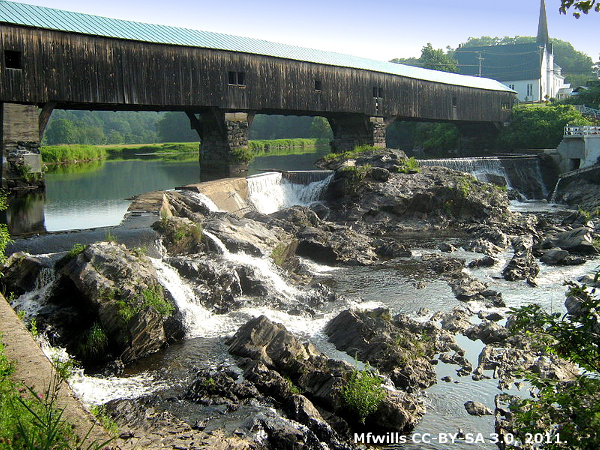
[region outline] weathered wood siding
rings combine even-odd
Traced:
[[[508,92],[492,91],[424,81],[389,74],[240,53],[191,47],[145,43],[2,24],[0,28],[0,49],[18,51],[22,53],[22,69],[6,69],[3,57],[0,66],[0,101],[41,104],[52,101],[60,108],[151,110],[200,110],[208,106],[226,110],[316,115],[330,113],[360,113],[372,116],[487,122],[501,122],[508,119],[514,95]],[[228,71],[245,72],[245,86],[229,85]],[[383,88],[383,97],[377,101],[373,96],[373,87]],[[323,84],[320,93],[315,90],[315,79]]]

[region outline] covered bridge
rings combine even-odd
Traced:
[[[451,121],[470,129],[492,128],[508,119],[514,99],[514,91],[494,80],[435,71],[329,52],[216,33],[107,18],[0,0],[0,103],[2,107],[3,180],[10,178],[7,171],[22,163],[21,155],[38,153],[40,137],[53,109],[185,111],[202,141],[201,167],[222,167],[232,163],[232,150],[247,146],[247,132],[255,113],[324,116],[330,121],[334,135],[333,147],[343,151],[358,144],[385,145],[385,128],[395,120]]]

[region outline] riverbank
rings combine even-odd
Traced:
[[[108,145],[82,145],[76,144],[68,145],[46,146],[41,147],[42,160],[47,165],[63,165],[110,159],[112,160],[124,158],[130,159],[134,157],[156,157],[176,159],[192,154],[198,154],[200,145],[198,142],[182,143],[130,144]],[[313,151],[318,147],[330,145],[327,139],[309,139],[298,138],[294,139],[260,140],[252,140],[247,144],[254,157],[269,154],[300,154]]]

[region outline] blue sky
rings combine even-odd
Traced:
[[[423,46],[430,42],[434,48],[456,47],[470,37],[491,36],[536,36],[540,0],[430,0],[426,1],[408,0],[369,1],[365,0],[174,0],[104,0],[97,2],[74,0],[25,0],[20,2],[116,18],[219,32],[344,53],[380,60],[389,60],[395,57],[418,57]],[[546,0],[546,6],[550,36],[571,42],[576,49],[589,55],[594,61],[598,61],[600,50],[600,13],[592,13],[579,19],[559,13],[560,0]]]

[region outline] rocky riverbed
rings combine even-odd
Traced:
[[[109,400],[106,406],[122,430],[122,446],[142,445],[146,448],[278,448],[355,449],[354,433],[411,433],[428,413],[427,389],[439,382],[453,383],[466,379],[483,383],[492,379],[505,391],[518,381],[517,369],[525,368],[562,381],[576,373],[572,365],[539,351],[524,337],[513,333],[505,321],[510,304],[498,286],[508,283],[535,291],[541,267],[587,267],[596,254],[597,223],[577,212],[522,214],[511,211],[506,189],[478,181],[467,174],[439,167],[414,168],[401,151],[384,149],[320,163],[333,172],[319,203],[291,206],[266,215],[259,207],[234,212],[220,211],[188,190],[160,192],[153,207],[161,211],[148,235],[159,238],[145,247],[115,242],[94,242],[54,254],[13,253],[4,269],[3,288],[12,295],[13,307],[24,310],[54,346],[62,347],[97,378],[120,377],[193,341],[205,340],[213,349],[208,361],[198,354],[189,365],[171,359],[171,368],[161,370],[167,386],[157,382],[152,394]],[[394,307],[362,303],[347,285],[340,286],[343,271],[385,276],[395,295],[420,306],[400,314]],[[360,378],[375,377],[382,389],[370,394],[378,398],[372,409],[350,402],[348,388]],[[464,399],[469,414],[489,414],[491,406]],[[422,295],[433,282],[447,287],[440,299]],[[482,347],[476,364],[469,358],[464,339]],[[439,375],[438,366],[453,365],[457,378]],[[410,274],[411,286],[387,277],[392,273]],[[316,334],[298,332],[299,324],[311,324],[319,330]],[[501,279],[483,279],[477,274],[493,269]],[[277,320],[278,313],[287,318],[285,326]]]

